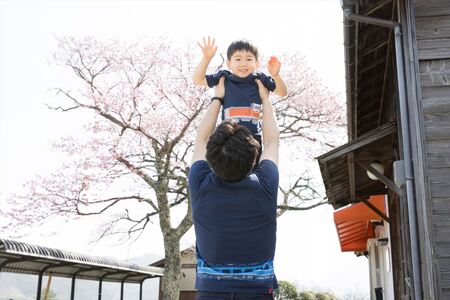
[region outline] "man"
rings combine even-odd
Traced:
[[[249,130],[233,121],[224,121],[214,130],[225,92],[223,77],[215,89],[215,96],[198,129],[189,177],[189,182],[194,224],[196,234],[197,266],[196,288],[198,300],[221,299],[273,299],[272,292],[278,286],[273,266],[276,238],[276,216],[278,181],[278,148],[279,132],[272,105],[269,100],[269,93],[259,81],[257,81],[263,108],[263,120],[262,131],[264,148],[258,165],[252,172],[260,146]]]

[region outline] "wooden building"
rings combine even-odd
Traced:
[[[192,246],[180,252],[181,259],[182,275],[180,285],[180,293],[179,300],[194,300],[196,293],[195,287],[196,271],[196,257],[195,246]],[[165,260],[164,258],[151,264],[150,266],[155,267],[164,268],[165,264]],[[162,281],[160,281],[159,294],[159,299],[163,299],[162,294]]]
[[[336,209],[335,220],[342,251],[351,251],[367,254],[370,260],[372,299],[450,299],[450,0],[341,0],[343,12],[348,133],[349,143],[318,157],[329,203]],[[385,266],[380,264],[380,257],[384,259]],[[387,255],[379,255],[382,249]]]

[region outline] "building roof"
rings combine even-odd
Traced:
[[[388,123],[360,137],[317,158],[321,171],[329,203],[336,209],[358,201],[357,196],[366,198],[372,195],[386,194],[387,190],[385,184],[377,180],[372,180],[367,176],[366,169],[360,165],[365,165],[377,160],[381,161],[386,160],[390,161],[394,159],[391,149],[396,140],[396,127],[394,123]]]
[[[148,278],[163,276],[163,269],[155,267],[143,266],[132,264],[109,258],[90,256],[71,252],[24,243],[13,240],[0,238],[0,271],[31,274],[39,274],[42,272],[47,275],[51,274],[54,276],[75,278],[94,280],[99,280],[115,282],[140,283]]]
[[[372,195],[383,194],[387,192],[386,185],[380,181],[373,181],[367,177],[365,167],[375,161],[381,162],[385,169],[385,174],[392,174],[392,164],[399,156],[392,150],[398,148],[396,116],[397,112],[394,103],[397,95],[393,87],[396,83],[395,70],[395,53],[392,29],[350,20],[344,17],[344,42],[347,112],[347,122],[349,143],[318,157],[327,196],[331,205],[336,209],[358,201],[358,197],[366,198]],[[395,1],[389,0],[371,0],[367,1],[341,0],[342,5],[344,10],[348,9],[359,15],[386,20],[397,20]]]
[[[193,245],[189,247],[181,251],[180,250],[180,254],[183,258],[184,257],[191,254],[195,254],[195,245]],[[149,265],[152,266],[157,267],[164,268],[165,264],[165,258],[163,258],[159,260],[154,262],[151,264]]]

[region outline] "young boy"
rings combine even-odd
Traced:
[[[257,48],[249,42],[244,40],[233,41],[228,48],[227,53],[227,66],[229,70],[219,70],[218,73],[206,75],[207,67],[217,51],[214,39],[208,38],[203,38],[203,44],[198,43],[203,53],[203,57],[196,69],[193,76],[194,83],[199,85],[212,87],[217,85],[221,77],[225,77],[225,95],[223,99],[222,120],[233,119],[250,130],[257,141],[262,146],[260,117],[261,109],[261,100],[255,79],[259,79],[268,90],[273,92],[282,97],[287,95],[287,86],[279,73],[281,64],[277,58],[272,56],[268,63],[268,70],[271,76],[265,74],[260,72],[256,72],[260,65]]]

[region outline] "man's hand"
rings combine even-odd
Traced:
[[[215,39],[208,36],[207,38],[203,37],[203,44],[200,44],[198,41],[197,43],[200,48],[201,48],[204,58],[208,59],[206,60],[211,60],[214,56],[217,50],[217,46],[215,44]]]
[[[225,78],[226,77],[222,76],[219,81],[215,88],[215,96],[223,99],[225,94],[225,87],[224,82]]]
[[[271,56],[269,62],[268,60],[268,65],[267,67],[270,74],[274,78],[278,76],[280,71],[281,65],[281,63],[276,56]]]
[[[278,165],[278,154],[279,134],[279,130],[275,116],[274,111],[272,104],[269,99],[269,92],[259,80],[255,80],[258,86],[263,108],[262,121],[262,129],[263,141],[264,145],[263,150],[260,161],[267,159],[272,161]]]
[[[259,79],[255,79],[255,81],[258,86],[259,93],[261,98],[262,102],[269,101],[269,92],[262,83]]]

